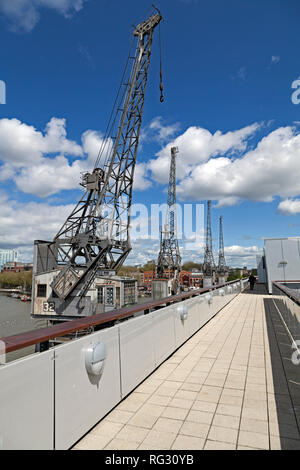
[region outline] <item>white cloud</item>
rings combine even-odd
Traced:
[[[256,123],[241,129],[224,133],[218,131],[213,134],[204,128],[191,127],[163,147],[157,154],[157,158],[145,163],[136,163],[134,190],[145,190],[152,186],[150,175],[155,182],[166,184],[169,178],[170,150],[172,146],[179,146],[179,154],[177,158],[178,198],[184,201],[210,199],[216,201],[217,207],[234,205],[243,200],[250,200],[270,202],[276,195],[284,199],[279,207],[281,213],[296,213],[297,197],[300,193],[300,133],[296,127],[283,127],[269,133],[251,150],[247,149],[250,140],[261,125]],[[13,180],[17,188],[25,193],[45,197],[52,195],[60,191],[78,188],[81,173],[92,170],[103,141],[103,135],[97,131],[89,130],[83,133],[81,145],[67,138],[65,119],[52,118],[43,132],[17,119],[0,119],[0,181]],[[100,163],[103,166],[104,154]]]
[[[300,213],[300,199],[288,199],[281,201],[278,207],[279,212],[283,214],[284,215],[295,215],[299,213]]]
[[[86,171],[90,162],[83,158],[84,154],[83,147],[88,152],[91,146],[90,141],[95,136],[87,134],[83,136],[84,142],[82,147],[75,142],[67,139],[65,119],[52,118],[46,126],[44,135],[33,127],[21,122],[17,119],[0,119],[0,161],[4,162],[0,169],[0,180],[13,179],[20,190],[26,193],[34,194],[43,197],[53,194],[63,189],[77,188],[81,171]],[[71,164],[63,154],[73,157],[81,157]],[[54,154],[54,158],[48,157]]]
[[[34,202],[22,203],[10,199],[4,194],[0,194],[0,248],[14,248],[18,250],[23,261],[32,261],[33,243],[35,239],[46,240],[52,240],[74,208],[73,204],[55,206],[48,203],[38,203]],[[133,247],[126,264],[143,264],[152,259],[157,259],[159,248],[159,239],[135,238],[132,242]],[[255,266],[255,258],[262,250],[256,246],[251,246],[245,247],[237,245],[225,247],[225,254],[228,265],[235,266]],[[196,243],[192,244],[192,249],[185,249],[184,244],[180,242],[183,262],[190,260],[201,263],[203,259],[204,247],[203,243]],[[215,254],[215,260],[217,263],[217,254]],[[131,221],[134,227],[135,222]],[[146,219],[144,223],[149,223]]]
[[[158,158],[150,160],[149,167],[155,180],[161,183],[166,183],[169,177],[170,155],[171,147],[176,146],[180,149],[177,159],[177,174],[179,179],[186,177],[195,166],[202,162],[206,162],[212,157],[229,153],[231,155],[237,152],[241,152],[245,150],[247,146],[247,140],[260,128],[260,124],[255,123],[241,129],[224,133],[217,131],[213,134],[206,129],[194,126],[189,128],[182,134],[166,145],[157,155]]]
[[[8,19],[10,25],[10,29],[14,31],[29,32],[36,26],[40,18],[40,10],[43,8],[49,8],[54,10],[58,13],[68,18],[83,8],[83,4],[85,0],[1,0],[0,7],[0,13]]]
[[[238,245],[234,245],[230,246],[225,246],[224,250],[225,252],[225,256],[227,265],[234,267],[241,267],[246,266],[251,268],[256,267],[256,256],[262,253],[262,249],[257,246],[250,246],[246,247]]]
[[[156,116],[150,123],[150,124],[143,129],[144,134],[144,138],[148,139],[152,139],[162,143],[174,136],[174,135],[179,129],[179,123],[177,123],[168,125],[164,125],[162,117]]]
[[[214,134],[203,128],[191,127],[170,142],[159,151],[156,159],[150,159],[148,165],[152,178],[159,183],[165,184],[168,182],[170,162],[170,148],[175,145],[179,147],[179,154],[177,160],[177,193],[180,200],[185,201],[211,199],[217,202],[215,206],[219,207],[235,205],[244,200],[270,202],[277,196],[287,200],[282,202],[279,207],[281,213],[298,213],[298,200],[290,199],[300,195],[300,133],[297,127],[288,126],[279,128],[271,132],[261,139],[255,148],[248,149],[249,140],[262,125],[256,123],[239,130],[225,133],[218,131]]]
[[[135,167],[134,179],[133,188],[136,190],[145,190],[152,186],[152,182],[148,179],[147,178],[147,165],[144,163],[137,163]]]
[[[0,181],[13,180],[19,190],[25,193],[45,197],[55,194],[62,190],[69,190],[77,188],[82,174],[93,169],[101,147],[103,143],[103,137],[101,133],[90,129],[82,134],[82,146],[67,138],[66,125],[65,119],[52,118],[46,126],[44,134],[31,126],[23,123],[17,119],[0,119],[0,163]],[[148,169],[144,163],[137,163],[135,169],[134,190],[144,190],[150,187],[151,183],[147,178]],[[112,141],[108,140],[100,161],[99,165],[103,166],[105,158],[112,145]]]
[[[261,254],[263,250],[257,246],[248,246],[246,247],[238,245],[233,245],[224,247],[227,266],[233,267],[240,267],[247,266],[251,268],[256,267],[256,255]],[[159,249],[159,242],[155,240],[136,239],[133,244],[133,248],[125,264],[133,265],[138,264],[143,264],[152,259],[157,260]],[[204,245],[195,246],[193,250],[188,250],[183,247],[181,242],[180,244],[180,253],[182,258],[182,262],[191,261],[199,263],[203,263],[204,249]],[[215,263],[218,263],[218,254],[214,252]]]
[[[300,149],[300,134],[292,127],[278,128],[269,134],[260,141],[255,149],[249,151],[239,158],[231,158],[225,157],[211,158],[204,163],[199,162],[185,178],[178,184],[178,194],[182,200],[197,200],[208,199],[217,200],[219,206],[235,204],[241,200],[248,199],[258,201],[270,202],[276,195],[283,198],[294,197],[300,194],[300,167],[299,163]]]
[[[25,203],[20,203],[9,199],[6,195],[0,194],[0,204],[1,208],[0,215],[0,247],[12,247],[17,248],[22,253],[27,253],[30,261],[32,254],[33,242],[35,239],[48,240],[52,240],[69,214],[70,214],[74,207],[74,205],[53,206],[46,203],[37,203],[33,202]]]
[[[66,123],[65,119],[52,118],[46,126],[45,135],[38,131],[32,126],[25,124],[15,118],[11,119],[4,118],[0,120],[0,160],[7,162],[17,167],[21,167],[25,164],[40,163],[44,154],[63,152],[70,155],[79,156],[83,154],[81,147],[74,142],[67,139],[65,127]]]
[[[42,162],[36,165],[32,165],[28,167],[24,167],[21,171],[17,173],[14,179],[18,188],[25,193],[37,195],[41,197],[46,197],[56,193],[62,190],[68,190],[78,188],[80,173],[85,170],[86,161],[76,161],[70,165],[67,158],[61,155],[52,159],[48,158],[44,158]]]
[[[246,72],[247,68],[244,66],[243,66],[239,68],[239,70],[235,73],[230,75],[230,78],[234,80],[236,79],[245,80],[246,76]]]
[[[238,245],[230,245],[232,246],[227,246],[224,248],[225,256],[236,257],[238,257],[248,255],[252,255],[256,256],[256,254],[258,254],[263,250],[257,246],[250,246],[246,247]]]
[[[271,62],[272,64],[276,64],[279,63],[280,59],[280,56],[272,56],[271,58]]]
[[[219,208],[228,206],[232,206],[238,204],[240,201],[241,200],[237,197],[225,196],[227,197],[222,197],[222,198],[218,200],[217,204],[214,205],[214,207]]]

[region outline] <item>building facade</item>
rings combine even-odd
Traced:
[[[258,268],[258,282],[266,282],[269,293],[272,293],[272,281],[279,281],[283,282],[294,281],[300,281],[300,237],[290,237],[288,238],[283,238],[265,239],[264,254],[262,258],[257,258]]]
[[[18,252],[15,250],[6,250],[0,249],[0,272],[5,264],[9,262],[17,262],[18,258]]]
[[[16,262],[6,262],[3,266],[1,272],[12,272],[16,273],[26,271],[31,271],[33,268],[33,264],[31,263],[22,263],[18,262],[14,261]]]

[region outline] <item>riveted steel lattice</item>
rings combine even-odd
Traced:
[[[219,250],[218,269],[217,267],[218,274],[222,274],[224,275],[226,274],[228,270],[227,271],[225,256],[224,249],[223,230],[223,216],[219,216]]]
[[[215,272],[215,264],[213,255],[212,240],[211,216],[211,203],[210,199],[207,203],[207,212],[206,235],[206,240],[204,256],[203,268],[203,272],[204,276],[208,277],[212,277],[214,272]]]
[[[168,196],[166,218],[164,229],[161,232],[160,250],[158,258],[157,269],[157,278],[163,278],[178,279],[181,268],[181,260],[177,236],[176,209],[176,156],[178,152],[178,147],[171,147],[171,158],[169,179]]]
[[[57,253],[57,266],[62,268],[51,285],[54,292],[62,299],[66,299],[76,289],[76,295],[83,297],[99,271],[106,269],[117,272],[122,265],[131,250],[130,237],[130,211],[132,200],[132,187],[139,139],[154,30],[163,18],[158,10],[145,21],[138,25],[133,32],[133,47],[136,42],[135,54],[130,53],[115,104],[93,172],[83,174],[81,184],[84,189],[84,194],[53,240],[53,252]]]

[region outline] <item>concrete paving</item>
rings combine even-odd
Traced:
[[[280,318],[274,302],[278,297],[267,295],[263,286],[256,286],[253,292],[248,290],[240,294],[166,361],[83,438],[75,445],[73,449],[104,449],[108,450],[137,449],[162,450],[176,449],[183,450],[203,449],[207,450],[300,449],[300,365],[293,365],[291,361],[292,351],[290,337]]]

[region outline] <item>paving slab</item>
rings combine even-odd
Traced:
[[[75,445],[73,449],[108,449],[191,450],[198,449],[211,450],[300,449],[300,366],[294,366],[290,360],[291,342],[273,301],[280,297],[268,295],[263,286],[256,285],[254,291],[246,290],[235,298],[169,358],[84,437]]]

